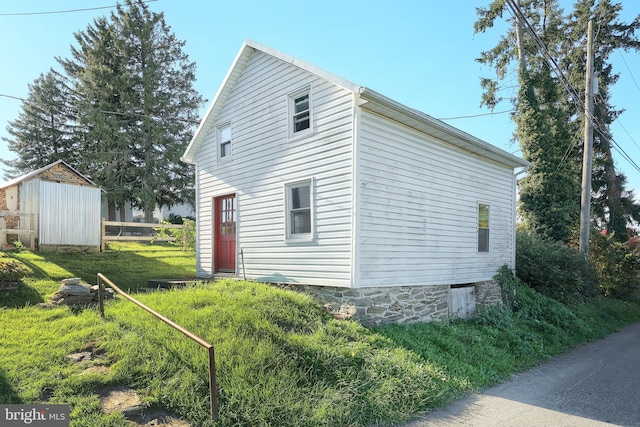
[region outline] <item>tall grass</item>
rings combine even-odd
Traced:
[[[372,423],[389,423],[408,418],[417,411],[443,404],[461,388],[471,390],[467,383],[356,323],[333,320],[309,297],[261,284],[223,281],[212,287],[198,287],[185,291],[139,296],[148,304],[215,345],[219,382],[220,424],[225,425],[364,425]],[[131,305],[117,304],[108,307],[109,319],[118,337],[104,344],[117,361],[113,366],[117,378],[133,377],[143,379],[137,386],[144,387],[151,403],[161,404],[187,416],[199,425],[205,425],[208,420],[206,351],[149,316],[139,315],[139,309]]]
[[[595,339],[624,325],[640,320],[640,304],[601,298],[567,307],[517,283],[510,283],[512,310],[486,310],[470,321],[457,320],[408,326],[390,325],[368,329],[354,322],[334,320],[308,296],[262,284],[231,280],[152,294],[138,294],[136,298],[215,345],[218,378],[219,420],[216,425],[360,426],[397,424],[446,404],[452,399],[508,378],[513,374],[557,355],[584,341]],[[37,402],[70,403],[72,426],[121,426],[127,424],[121,414],[102,414],[98,392],[105,386],[122,385],[133,386],[147,405],[165,407],[191,421],[196,426],[213,425],[209,417],[208,359],[206,350],[126,300],[119,299],[106,304],[106,320],[101,320],[94,308],[59,308],[44,310],[32,307],[0,309],[0,403]],[[16,258],[26,259],[32,271],[30,284],[37,295],[45,295],[56,286],[58,277],[85,271],[75,260],[21,252]],[[161,247],[156,250],[166,255],[132,251],[141,278],[156,274],[172,249],[178,258],[180,250]],[[77,365],[68,361],[65,355],[88,348],[98,349],[95,359]],[[119,268],[86,254],[94,270],[97,264],[118,285],[113,273]],[[93,365],[110,366],[109,373],[87,373],[85,369]]]

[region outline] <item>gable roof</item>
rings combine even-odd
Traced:
[[[487,158],[511,167],[529,167],[530,163],[495,146],[419,111],[410,108],[370,89],[353,83],[296,58],[250,40],[246,39],[198,127],[181,160],[187,163],[195,164],[196,155],[206,136],[210,130],[252,55],[256,51],[260,51],[304,70],[358,95],[362,101],[361,107],[394,120],[417,130],[429,134],[471,153]]]
[[[100,187],[83,175],[74,168],[61,159],[55,162],[36,170],[19,177],[13,179],[4,183],[0,184],[0,189],[7,188],[28,180],[35,177],[48,170],[60,164],[69,169],[73,173],[90,184],[96,187]]]

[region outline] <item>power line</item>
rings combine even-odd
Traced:
[[[473,115],[462,116],[450,117],[443,118],[439,118],[437,119],[443,121],[448,120],[453,120],[460,119],[473,118],[492,115],[502,114],[507,113],[512,113],[516,111],[514,110],[504,110],[504,111],[485,113]]]
[[[640,87],[633,74],[624,57],[622,54],[622,52],[618,51],[631,77],[635,84],[636,88],[640,91]]]
[[[21,101],[26,102],[27,100],[23,98],[12,96],[10,95],[0,94],[0,97],[4,97]]]
[[[115,5],[113,6],[105,6],[89,8],[74,9],[66,10],[51,11],[35,12],[29,12],[7,13],[0,13],[0,16],[23,16],[40,15],[57,14],[79,12],[96,10],[105,9],[110,9],[118,7]],[[144,0],[143,3],[146,3],[158,1],[159,0]]]
[[[635,145],[637,147],[640,149],[640,145],[636,142],[632,136],[622,124],[618,118],[617,117],[615,121],[620,125],[621,129],[622,128],[629,138]]]
[[[542,53],[543,59],[550,68],[556,75],[566,91],[567,91],[578,111],[582,109],[579,99],[580,98],[577,92],[565,75],[555,60],[551,55],[545,45],[539,37],[532,26],[522,12],[519,6],[512,0],[507,0],[506,4],[508,5],[511,13],[517,21],[522,23],[526,33],[528,34],[540,53]],[[575,147],[572,142],[567,148],[558,166],[558,170],[569,156]]]
[[[156,120],[170,120],[183,122],[193,124],[198,124],[201,122],[198,120],[185,119],[177,118],[170,118],[158,117],[136,113],[130,112],[124,112],[112,111],[104,110],[96,108],[91,108],[93,111],[105,114],[134,117],[145,118]],[[24,102],[29,102],[29,100],[22,98],[14,96],[3,94],[0,93],[0,97],[4,97],[17,100]]]

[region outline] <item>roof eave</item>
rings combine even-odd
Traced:
[[[530,166],[530,163],[495,146],[417,110],[412,109],[366,87],[361,87],[359,91],[360,98],[368,102],[363,103],[362,107],[423,132],[429,134],[466,151],[513,168]]]
[[[0,184],[0,189],[7,188],[21,183],[59,164],[63,164],[65,166],[78,176],[83,179],[90,184],[101,189],[104,193],[106,191],[78,171],[63,160],[57,160],[57,161],[21,176],[13,179],[2,184]]]

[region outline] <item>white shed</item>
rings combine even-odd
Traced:
[[[197,244],[197,275],[206,278],[224,272],[249,279],[298,285],[317,294],[339,314],[371,323],[426,320],[474,310],[452,307],[461,288],[480,304],[499,301],[499,291],[491,280],[500,266],[515,264],[515,221],[516,175],[529,166],[527,162],[484,141],[371,90],[345,80],[298,59],[252,41],[244,43],[182,158],[196,166]]]
[[[0,210],[3,214],[0,224],[2,236],[14,236],[25,243],[31,241],[25,231],[31,231],[40,250],[100,250],[101,189],[61,159],[49,165],[0,185]]]

